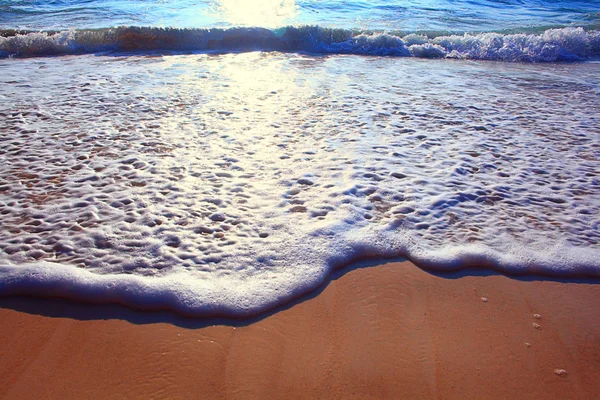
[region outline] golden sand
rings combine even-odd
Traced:
[[[255,320],[238,322],[185,319],[166,313],[135,312],[116,306],[92,306],[61,301],[18,298],[0,299],[0,399],[152,399],[208,399],[217,398],[240,399],[353,399],[379,398],[396,399],[594,399],[600,392],[600,284],[512,278],[496,274],[470,276],[430,274],[407,262],[347,270],[318,292]]]

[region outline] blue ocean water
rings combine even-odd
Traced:
[[[101,0],[21,1],[1,0],[0,5],[0,28],[7,39],[0,40],[0,56],[24,56],[81,53],[122,50],[271,50],[369,54],[439,58],[495,59],[509,61],[569,61],[596,58],[599,53],[600,4],[593,0],[479,0],[339,1],[303,0],[171,0],[107,1]],[[43,32],[26,36],[13,36],[31,31]]]
[[[464,268],[489,268],[507,273],[596,278],[600,276],[600,2],[588,0],[410,0],[404,1],[228,0],[212,1],[170,0],[0,1],[0,295],[57,296],[102,303],[115,302],[143,309],[169,309],[189,315],[249,316],[316,289],[336,269],[362,258],[406,257],[422,267],[443,271]]]
[[[2,0],[0,4],[1,27],[35,30],[81,28],[102,28],[118,26],[139,26],[193,28],[248,26],[274,28],[289,25],[316,25],[335,28],[388,30],[409,32],[418,31],[435,31],[455,33],[574,26],[597,27],[600,20],[600,6],[596,0],[419,0],[394,1],[374,0],[367,1],[275,0],[94,0],[83,1],[69,0],[50,1],[38,0],[24,1]]]

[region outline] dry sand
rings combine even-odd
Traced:
[[[203,399],[216,398],[249,399],[339,398],[446,399],[595,399],[600,391],[600,284],[573,281],[527,280],[492,274],[436,276],[405,262],[345,270],[318,293],[250,322],[201,321],[179,318],[167,313],[138,313],[119,307],[81,305],[64,301],[17,298],[0,299],[0,399],[117,399],[128,398]],[[564,377],[554,370],[566,370]]]

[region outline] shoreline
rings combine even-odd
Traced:
[[[31,295],[31,285],[23,284],[21,275],[9,282],[0,293],[0,299],[13,298],[54,301],[80,304],[85,306],[114,308],[111,312],[119,314],[116,310],[125,309],[134,313],[171,315],[177,318],[193,320],[213,320],[226,324],[235,323],[239,321],[254,322],[317,296],[333,281],[337,280],[350,271],[390,264],[409,264],[428,274],[447,279],[497,275],[511,279],[527,281],[552,281],[564,283],[577,283],[600,284],[599,272],[590,273],[586,272],[571,273],[558,270],[505,270],[493,262],[474,263],[470,262],[454,262],[451,267],[440,267],[436,264],[417,262],[408,257],[374,257],[358,258],[331,268],[322,281],[312,288],[286,296],[273,303],[244,310],[229,309],[221,305],[216,307],[217,311],[209,313],[187,308],[178,308],[175,301],[160,306],[160,301],[146,303],[142,300],[128,301],[129,297],[102,295],[96,297],[85,297],[78,294],[86,289],[89,280],[82,284],[78,281],[71,282],[70,290],[57,292],[55,287],[62,284],[60,277],[51,277],[41,285],[34,288],[40,295]],[[139,293],[129,298],[147,297]],[[85,271],[91,276],[106,277]],[[128,291],[125,281],[124,293]],[[23,291],[22,287],[30,287]]]
[[[426,272],[408,261],[349,268],[336,272],[323,288],[250,320],[198,319],[179,317],[167,312],[141,312],[114,305],[104,306],[74,303],[64,300],[15,297],[0,298],[0,319],[3,323],[0,371],[0,399],[32,397],[55,398],[277,398],[482,398],[554,398],[591,399],[600,388],[600,312],[594,309],[600,296],[600,285],[591,280],[563,280],[533,276],[509,277],[488,271],[474,274]]]

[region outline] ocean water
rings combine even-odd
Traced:
[[[600,5],[595,1],[523,0],[487,1],[251,1],[10,1],[0,0],[0,293],[64,297],[93,302],[117,302],[143,309],[168,309],[188,315],[249,316],[271,308],[320,286],[334,269],[363,258],[405,257],[425,268],[441,270],[484,267],[507,273],[600,277],[600,32]]]

